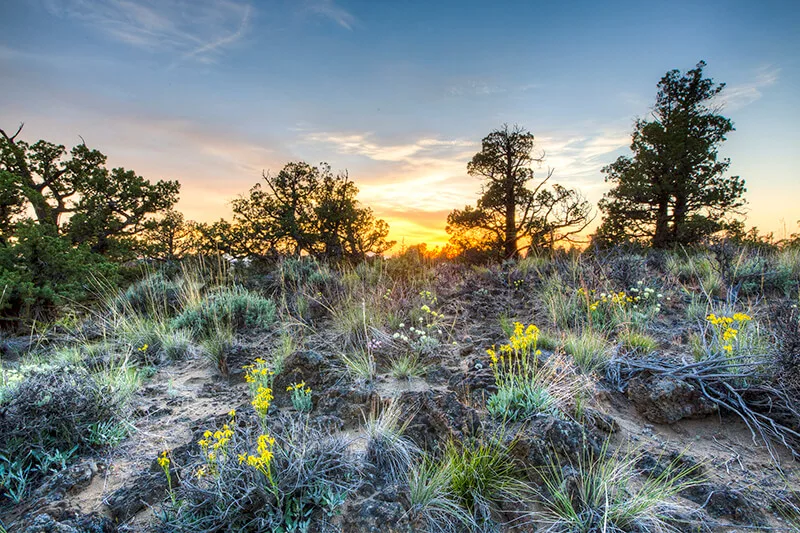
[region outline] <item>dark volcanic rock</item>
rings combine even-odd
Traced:
[[[670,424],[685,418],[700,418],[717,412],[717,406],[702,395],[701,391],[688,382],[669,376],[653,376],[641,377],[637,376],[630,381],[627,391],[628,397],[642,416],[655,423]]]
[[[494,374],[486,362],[476,357],[469,361],[466,372],[453,375],[449,380],[449,387],[463,397],[468,397],[477,404],[484,405],[490,396],[496,392],[497,388]]]
[[[88,486],[98,471],[98,467],[94,460],[90,459],[73,465],[55,474],[34,492],[33,497],[35,499],[43,498],[45,501],[50,502],[62,500],[68,493],[78,491]]]
[[[57,519],[50,515],[45,513],[41,513],[26,520],[26,524],[22,524],[21,529],[13,530],[22,533],[113,533],[118,530],[108,518],[99,516],[94,514],[86,515],[81,515],[77,513],[69,513],[65,516]]]
[[[377,493],[373,497],[351,503],[344,511],[343,531],[350,533],[404,533],[412,531],[405,508],[402,502],[405,498],[393,487],[387,487],[384,491]]]
[[[314,409],[316,415],[332,415],[342,420],[345,427],[354,427],[361,423],[374,404],[380,402],[380,396],[374,391],[372,387],[362,383],[340,383],[323,391],[318,395]],[[275,390],[282,390],[277,384]]]
[[[120,521],[127,520],[148,506],[164,499],[167,494],[167,482],[163,472],[145,472],[133,478],[124,485],[109,495],[104,502],[115,520]]]
[[[601,450],[601,440],[588,431],[581,425],[571,420],[565,420],[551,416],[541,415],[526,423],[519,426],[514,430],[509,427],[504,437],[510,444],[515,443],[511,449],[511,455],[530,467],[548,466],[552,464],[567,463],[577,464],[579,459],[587,454],[599,454]]]
[[[756,499],[744,491],[734,490],[720,485],[710,484],[702,484],[683,490],[680,495],[702,506],[709,515],[715,518],[726,518],[741,524],[761,526],[767,523],[766,518]]]
[[[147,507],[166,498],[168,486],[165,474],[155,458],[150,464],[149,470],[142,472],[128,480],[124,485],[109,495],[104,501],[114,519],[118,521],[125,521]],[[187,465],[191,463],[192,455],[197,448],[195,439],[170,451],[171,464],[170,469],[173,488],[180,484],[179,465]],[[194,436],[199,436],[201,429]]]
[[[288,385],[305,381],[307,385],[315,391],[320,391],[335,385],[338,375],[333,366],[333,362],[330,355],[324,355],[314,350],[301,350],[293,353],[286,358],[281,372],[276,376],[274,390],[279,391],[284,391]],[[276,395],[280,397],[289,395]]]
[[[476,434],[480,428],[480,419],[476,410],[461,403],[454,392],[424,391],[426,392],[407,392],[402,394],[399,401],[406,413],[406,417],[410,417],[410,421],[406,431],[406,435],[422,448],[433,449],[439,442],[451,439],[461,440]]]

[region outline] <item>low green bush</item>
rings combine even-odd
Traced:
[[[197,304],[184,310],[171,321],[171,328],[176,329],[186,329],[192,331],[196,338],[202,339],[214,334],[221,327],[230,327],[236,332],[269,328],[276,321],[276,307],[273,301],[239,287],[218,290],[207,295]]]
[[[114,300],[114,305],[117,311],[122,313],[129,312],[152,318],[171,316],[179,310],[182,302],[183,282],[170,279],[161,272],[155,272],[130,286]]]

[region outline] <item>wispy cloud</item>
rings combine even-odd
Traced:
[[[419,156],[439,154],[443,151],[463,151],[465,147],[474,147],[476,143],[463,140],[443,140],[432,138],[422,138],[409,143],[393,144],[384,144],[374,140],[372,135],[368,133],[342,133],[319,132],[306,134],[303,138],[307,142],[319,143],[333,146],[338,153],[362,156],[377,161],[401,162],[414,163]]]
[[[533,90],[541,88],[541,84],[533,82],[516,85],[503,85],[487,79],[468,79],[457,81],[445,89],[446,95],[459,97],[464,96],[487,96],[503,94],[523,93]]]
[[[720,96],[720,101],[727,110],[736,110],[751,104],[759,99],[763,96],[761,90],[777,83],[780,73],[780,69],[769,65],[757,69],[752,79],[748,82],[736,85],[727,86]]]
[[[136,47],[179,57],[185,59],[191,58],[203,62],[212,62],[218,57],[221,50],[242,38],[248,29],[252,13],[251,4],[239,0],[42,0],[49,13],[59,17],[78,20],[113,39]]]
[[[614,153],[625,148],[630,145],[630,134],[622,131],[599,131],[587,136],[577,136],[573,137],[557,134],[546,135],[538,138],[538,145],[546,151],[545,164],[549,167],[555,169],[554,180],[560,183],[581,188],[586,192],[593,190],[603,189],[605,185],[601,177],[600,169],[614,159]]]
[[[305,11],[313,15],[329,19],[347,30],[352,30],[356,22],[356,18],[348,11],[336,4],[334,0],[306,0]]]
[[[474,79],[464,81],[451,86],[447,88],[447,94],[454,96],[486,96],[496,94],[501,94],[507,92],[507,89],[496,84],[483,80]]]

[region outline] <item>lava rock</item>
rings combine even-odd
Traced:
[[[375,497],[351,503],[345,511],[343,523],[343,531],[350,533],[406,533],[412,531],[404,506],[398,501],[393,501],[392,494],[383,495],[379,493]]]
[[[633,377],[628,386],[627,391],[628,397],[641,415],[651,422],[662,424],[670,424],[685,418],[701,418],[717,412],[718,406],[703,396],[699,389],[686,381],[670,376]]]
[[[538,467],[567,463],[578,464],[579,460],[587,454],[599,455],[602,448],[601,440],[588,431],[580,424],[574,421],[562,419],[548,415],[541,415],[524,424],[520,424],[515,428],[509,427],[504,437],[508,443],[511,455],[527,466],[532,467]]]
[[[163,471],[159,473],[149,471],[137,475],[107,497],[104,502],[113,518],[118,521],[125,521],[150,505],[165,498],[167,494],[167,482]]]
[[[374,406],[380,401],[380,397],[370,386],[360,383],[341,383],[333,386],[318,394],[314,412],[319,415],[333,415],[341,419],[345,427],[354,427],[359,425]],[[281,390],[280,386],[276,385],[276,390]]]
[[[426,391],[422,392],[406,392],[401,395],[399,401],[405,411],[403,419],[410,419],[405,434],[418,445],[425,449],[434,449],[438,443],[452,439],[460,440],[477,434],[480,428],[480,418],[476,410],[461,403],[454,392]]]
[[[707,483],[688,488],[680,493],[680,495],[702,506],[709,515],[715,518],[727,518],[735,522],[742,524],[761,526],[766,525],[767,521],[765,515],[757,502],[751,495],[744,491],[738,491],[719,485]]]
[[[108,518],[99,516],[95,514],[83,515],[76,513],[72,513],[68,516],[64,518],[56,519],[46,513],[41,513],[26,522],[23,529],[17,530],[21,533],[114,533],[116,529],[112,522]]]

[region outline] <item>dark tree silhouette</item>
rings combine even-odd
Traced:
[[[381,254],[395,244],[386,240],[389,229],[385,221],[375,218],[370,208],[360,206],[356,198],[358,190],[346,173],[334,175],[328,165],[323,163],[316,167],[303,162],[293,162],[286,165],[277,175],[263,174],[264,184],[258,182],[249,193],[233,201],[234,220],[232,224],[222,222],[204,229],[209,235],[229,233],[239,249],[230,251],[235,255],[252,255],[264,257],[280,254],[298,255],[303,254],[332,258],[360,258],[370,253]]]
[[[12,136],[0,128],[0,173],[4,182],[14,186],[23,200],[22,207],[31,206],[41,230],[53,236],[67,235],[74,244],[88,244],[94,252],[107,253],[113,244],[118,244],[140,233],[148,216],[171,208],[177,200],[180,185],[177,181],[160,181],[153,183],[124,168],[106,169],[106,155],[83,144],[74,147],[68,155],[64,146],[40,140],[32,145],[17,138],[22,129],[22,125]]]
[[[467,206],[462,210],[454,210],[448,217],[447,231],[451,236],[451,244],[458,250],[472,248],[497,257],[515,258],[527,247],[552,247],[558,241],[567,240],[584,229],[592,220],[592,207],[578,191],[555,184],[548,188],[548,183],[553,173],[551,169],[532,189],[529,185],[534,181],[533,164],[544,161],[544,154],[533,156],[534,136],[522,127],[505,125],[482,139],[482,148],[467,165],[468,173],[485,181],[476,207]]]
[[[701,61],[696,67],[684,74],[677,70],[669,71],[661,80],[651,121],[637,120],[631,142],[632,157],[623,156],[603,169],[607,181],[614,185],[598,206],[606,215],[596,235],[599,241],[614,242],[629,239],[649,239],[654,247],[662,248],[677,244],[691,244],[723,228],[732,215],[740,214],[739,208],[743,207],[744,181],[739,176],[723,177],[731,161],[718,158],[718,147],[734,128],[730,120],[719,114],[714,102],[725,86],[702,76],[705,63]]]

